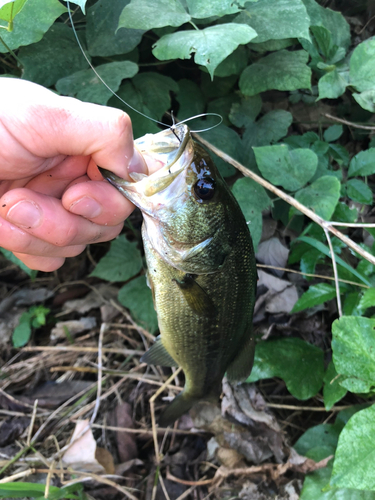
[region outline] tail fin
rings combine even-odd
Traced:
[[[180,417],[191,409],[193,405],[199,401],[199,398],[192,397],[188,395],[184,390],[183,392],[178,395],[162,413],[159,419],[159,425],[162,427],[166,427],[173,424]]]

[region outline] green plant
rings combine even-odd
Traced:
[[[233,184],[233,191],[249,223],[255,246],[259,244],[262,228],[262,211],[269,208],[284,227],[292,227],[297,233],[289,258],[289,265],[297,265],[308,280],[318,264],[332,269],[336,286],[329,282],[313,283],[294,306],[294,313],[319,306],[337,296],[340,319],[333,322],[332,361],[324,370],[324,351],[299,339],[277,339],[258,343],[254,369],[249,381],[276,376],[284,379],[289,390],[297,399],[305,400],[318,394],[322,387],[325,407],[328,411],[349,391],[367,399],[369,407],[355,407],[351,414],[339,414],[334,425],[309,429],[296,445],[298,452],[319,460],[335,453],[334,464],[307,477],[301,498],[319,500],[329,498],[375,498],[373,436],[375,432],[372,406],[375,381],[373,352],[375,288],[374,245],[361,243],[349,250],[339,234],[329,236],[330,220],[347,227],[359,224],[373,203],[375,164],[375,144],[370,135],[374,128],[368,121],[375,110],[375,40],[370,38],[354,43],[348,22],[342,14],[321,6],[316,0],[180,0],[119,0],[88,2],[82,0],[74,2],[88,13],[85,19],[77,8],[74,16],[79,36],[94,67],[120,97],[138,110],[159,121],[171,108],[177,108],[179,120],[207,111],[222,114],[223,124],[205,133],[204,138],[243,165],[245,173],[254,173],[270,183],[266,189],[253,179],[239,178]],[[158,130],[156,124],[139,115],[112,96],[88,66],[67,23],[66,9],[56,0],[35,0],[26,2],[15,18],[13,31],[1,30],[5,63],[1,68],[3,76],[29,79],[61,93],[98,103],[122,108],[131,115],[135,137]],[[138,320],[152,331],[157,330],[150,292],[143,276],[139,276],[142,265],[141,253],[122,235],[111,244],[111,248],[93,272],[94,276],[125,283],[118,298]],[[346,127],[337,124],[326,127],[326,120],[319,114],[312,125],[309,114],[322,100],[345,117],[344,122],[361,121],[362,129],[352,128],[354,137],[362,149],[358,154],[349,153],[345,146]],[[212,154],[221,172],[227,179],[237,171],[217,155]],[[214,122],[212,118],[194,120],[192,129],[206,128]],[[295,125],[299,120],[311,129],[301,134]],[[313,223],[302,217],[301,211],[316,216]],[[10,19],[0,10],[0,18],[9,23]],[[369,234],[375,235],[374,227],[365,227]],[[272,190],[272,186],[281,186],[283,192]],[[30,316],[24,322],[30,328]]]
[[[14,331],[12,337],[13,346],[17,348],[18,347],[22,347],[27,344],[31,336],[32,330],[34,328],[38,328],[46,324],[46,317],[51,310],[41,305],[30,307],[28,311],[23,312],[20,317],[19,322]]]

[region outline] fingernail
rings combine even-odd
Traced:
[[[82,216],[86,218],[94,218],[98,216],[102,213],[102,206],[95,200],[91,198],[87,197],[83,197],[75,202],[71,205],[69,210],[73,213]]]
[[[18,226],[29,229],[39,226],[42,220],[42,212],[39,206],[35,203],[31,201],[23,200],[14,205],[7,213],[7,220]]]
[[[142,155],[135,146],[133,156],[130,161],[128,167],[128,171],[131,172],[143,173],[147,174],[148,170],[147,165]]]

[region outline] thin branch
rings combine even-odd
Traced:
[[[327,239],[330,251],[333,269],[335,281],[336,295],[337,304],[339,317],[343,316],[342,315],[342,308],[341,303],[340,288],[338,278],[337,264],[333,248],[331,239],[329,233],[329,232],[324,226],[324,231]]]
[[[107,323],[102,323],[100,330],[98,344],[98,374],[97,389],[97,393],[94,410],[90,420],[90,426],[94,423],[99,410],[102,388],[102,351],[103,339],[104,333],[107,328]]]
[[[352,240],[339,231],[333,226],[334,222],[327,221],[289,195],[284,192],[256,174],[212,144],[198,134],[194,133],[193,135],[204,145],[225,161],[233,166],[237,169],[245,176],[249,177],[259,184],[279,197],[308,217],[323,228],[325,228],[341,240],[350,248],[367,260],[371,263],[375,265],[375,256],[363,249]]]
[[[367,130],[375,131],[375,126],[369,126],[357,124],[353,122],[347,121],[347,120],[336,117],[327,113],[325,113],[322,115],[332,120],[346,125],[349,126],[360,129]]]

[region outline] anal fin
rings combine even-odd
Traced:
[[[177,367],[179,366],[168,352],[162,343],[161,336],[158,336],[155,341],[155,342],[145,354],[141,357],[140,361],[149,364],[157,365],[167,367]]]

